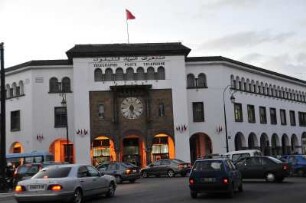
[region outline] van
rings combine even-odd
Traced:
[[[262,154],[260,150],[252,149],[248,150],[241,150],[228,152],[222,155],[224,157],[226,157],[230,159],[235,163],[240,159],[244,157],[263,156],[262,155]]]

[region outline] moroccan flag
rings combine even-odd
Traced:
[[[135,19],[135,17],[130,11],[126,9],[126,18],[127,20],[131,20]]]

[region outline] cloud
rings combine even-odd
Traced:
[[[274,35],[273,35],[266,31],[261,32],[257,32],[249,31],[247,32],[242,32],[224,36],[207,42],[205,42],[199,46],[199,49],[214,49],[219,50],[238,48],[242,48],[254,46],[265,43],[276,42],[280,43],[285,41],[293,36],[295,34],[292,32],[282,33]]]

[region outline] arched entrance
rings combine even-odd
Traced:
[[[277,134],[274,134],[272,135],[271,144],[272,145],[271,148],[272,146],[271,151],[272,155],[275,156],[280,155],[281,153],[280,143],[279,138]]]
[[[9,153],[22,153],[24,150],[22,144],[19,142],[15,142],[10,146]]]
[[[64,162],[74,163],[74,149],[73,142],[72,144],[69,140],[68,144],[66,139],[57,139],[51,144],[48,151],[54,155],[54,159],[55,161]]]
[[[160,159],[165,159],[169,158],[171,159],[175,158],[175,149],[173,139],[169,136],[165,134],[158,134],[153,138],[152,147],[151,158],[152,162],[153,162]]]
[[[282,154],[284,155],[292,153],[290,151],[289,139],[287,135],[285,134],[283,134],[282,139]]]
[[[260,148],[258,146],[258,140],[255,134],[254,133],[250,133],[249,137],[248,138],[248,148],[251,149],[256,149]]]
[[[114,141],[105,136],[97,136],[93,141],[91,147],[92,164],[95,166],[100,164],[104,162],[113,161],[117,160],[116,159],[116,155],[114,147]]]
[[[306,154],[306,133],[305,131],[302,135],[301,139],[302,151],[303,154]]]
[[[294,154],[299,153],[300,149],[299,151],[300,146],[299,146],[297,137],[294,133],[291,138],[291,152]]]
[[[212,154],[213,150],[212,148],[212,144],[211,140],[209,136],[203,133],[199,133],[192,135],[189,140],[190,142],[190,147],[191,163],[194,163],[195,160],[200,157],[204,157],[209,154]]]
[[[123,162],[129,162],[141,167],[145,166],[146,162],[145,149],[145,145],[143,140],[142,137],[139,136],[135,134],[129,134],[122,139],[122,145],[121,150],[122,158],[121,158]]]
[[[260,148],[263,155],[270,155],[270,145],[268,137],[265,133],[263,133],[260,138]]]
[[[246,142],[244,136],[241,132],[238,132],[235,136],[235,150],[241,150],[246,149]]]

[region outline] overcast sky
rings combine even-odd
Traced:
[[[301,79],[306,80],[306,0],[0,0],[0,42],[4,42],[5,50],[5,67],[9,67],[32,60],[67,59],[65,52],[77,44],[94,44],[127,43],[127,31],[125,9],[129,9],[137,19],[128,21],[130,39],[130,43],[181,42],[192,50],[189,56],[222,56]]]

